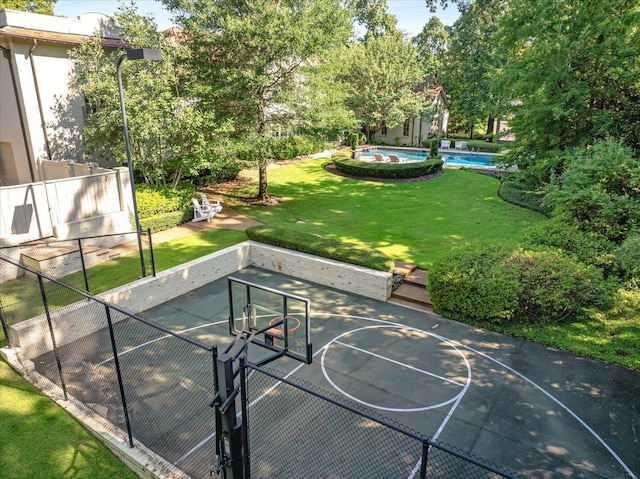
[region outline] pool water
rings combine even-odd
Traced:
[[[465,152],[448,152],[441,155],[446,164],[465,166],[497,166],[492,160],[499,155],[491,154],[485,154]],[[410,160],[419,161],[425,161],[428,155],[428,150],[412,149],[376,148],[361,153],[360,158],[364,160],[373,160],[373,153],[379,153],[387,157],[390,154],[395,154],[402,158],[406,158]]]

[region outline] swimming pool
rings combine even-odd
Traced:
[[[446,165],[464,166],[474,166],[495,167],[496,165],[493,161],[494,158],[501,155],[493,154],[486,154],[467,152],[447,152],[442,154],[442,158]],[[372,148],[361,151],[360,155],[360,159],[365,160],[373,160],[373,153],[379,153],[387,157],[390,154],[395,154],[402,158],[406,158],[413,161],[423,161],[427,158],[429,151],[425,149],[386,148],[385,148]]]

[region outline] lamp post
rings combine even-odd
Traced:
[[[132,194],[133,206],[133,211],[135,222],[140,260],[141,265],[142,277],[146,277],[146,268],[144,259],[141,235],[141,231],[137,207],[136,194],[128,131],[123,91],[121,73],[121,63],[126,58],[130,60],[151,60],[158,61],[163,59],[159,50],[146,48],[140,48],[138,49],[129,49],[118,58],[117,63],[117,75],[120,103],[122,118],[128,169]]]

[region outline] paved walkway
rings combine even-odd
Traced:
[[[247,217],[228,207],[223,204],[223,208],[209,223],[205,220],[196,222],[188,222],[170,229],[158,232],[152,234],[154,244],[158,244],[191,234],[211,229],[220,228],[243,230],[256,225],[260,225],[261,223]]]

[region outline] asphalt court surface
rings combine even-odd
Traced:
[[[234,273],[235,277],[309,298],[311,302],[311,336],[314,354],[312,365],[304,365],[288,358],[279,359],[269,366],[351,401],[419,432],[526,477],[637,478],[640,470],[640,373],[475,328],[428,313],[370,299],[251,267]],[[228,333],[228,302],[227,279],[223,278],[143,313],[148,318],[207,344],[217,344],[221,351],[232,339]],[[264,357],[264,350],[251,345],[249,359]]]

